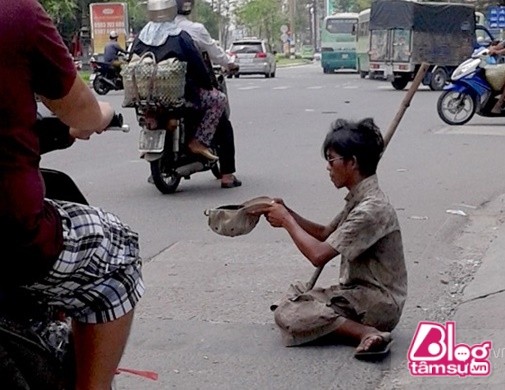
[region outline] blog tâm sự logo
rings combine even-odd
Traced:
[[[411,375],[427,377],[456,376],[462,377],[473,376],[488,376],[491,372],[491,365],[489,361],[492,345],[492,341],[486,341],[471,346],[464,343],[460,343],[456,344],[456,323],[450,321],[443,324],[435,322],[425,321],[421,321],[418,325],[417,329],[408,351],[408,367]]]

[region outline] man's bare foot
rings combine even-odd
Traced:
[[[358,359],[367,360],[381,358],[387,355],[389,352],[392,341],[391,334],[388,332],[381,332],[377,331],[376,333],[371,333],[363,337],[360,343],[357,348],[354,356]]]

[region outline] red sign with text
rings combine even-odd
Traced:
[[[128,20],[127,7],[126,3],[92,3],[90,6],[91,31],[93,42],[93,51],[95,54],[104,52],[105,45],[109,40],[109,35],[111,31],[116,31],[118,34],[118,41],[123,48],[126,48],[126,43],[128,27]]]

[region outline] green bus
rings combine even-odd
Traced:
[[[338,69],[357,69],[356,58],[356,41],[358,17],[358,13],[337,13],[325,18],[321,30],[321,63],[324,73],[332,73]]]
[[[370,9],[365,9],[359,13],[358,17],[357,38],[356,48],[357,62],[357,70],[361,78],[365,78],[370,72],[369,63],[370,39],[370,32],[369,28],[370,16]]]

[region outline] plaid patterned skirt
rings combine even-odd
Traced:
[[[62,310],[76,321],[87,323],[103,323],[117,319],[131,311],[144,293],[144,287],[141,271],[141,260],[139,256],[138,235],[114,215],[95,207],[60,201],[46,200],[58,210],[63,222],[64,249],[48,274],[36,283],[25,288],[35,293],[48,304]]]

